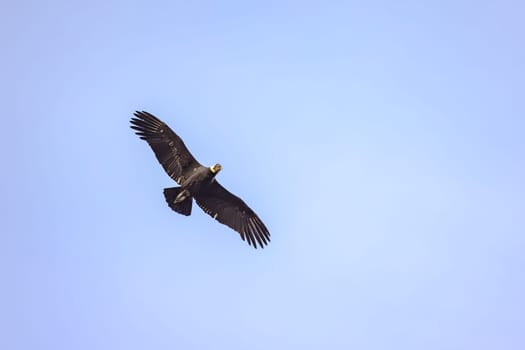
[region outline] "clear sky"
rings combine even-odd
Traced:
[[[520,1],[265,1],[84,1],[4,1],[0,6],[0,98],[2,102],[1,175],[0,293],[0,349],[525,349],[525,45],[525,5]],[[184,140],[201,164],[222,163],[219,181],[255,209],[271,231],[273,241],[265,250],[253,250],[234,233],[195,208],[189,219],[172,212],[165,204],[161,189],[175,185],[158,164],[148,145],[133,134],[128,122],[135,110],[147,110],[167,122]]]

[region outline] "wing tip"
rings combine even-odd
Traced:
[[[132,119],[136,119],[148,122],[160,123],[162,123],[163,122],[152,114],[146,111],[140,111],[136,110],[133,114],[136,118],[132,118]]]

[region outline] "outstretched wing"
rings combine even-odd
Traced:
[[[201,208],[205,212],[221,223],[226,225],[238,232],[243,240],[247,240],[247,242],[257,248],[257,244],[263,248],[270,240],[270,235],[268,230],[264,224],[252,209],[250,209],[246,203],[238,197],[231,193],[223,187],[215,180],[207,188],[202,190],[195,198],[196,202]]]
[[[201,166],[191,154],[179,136],[174,132],[163,122],[148,112],[142,111],[138,111],[134,113],[135,117],[130,120],[132,129],[136,130],[136,134],[142,139],[148,142],[159,162],[170,177],[180,184],[192,173],[194,168]]]

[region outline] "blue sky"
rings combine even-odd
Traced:
[[[0,348],[5,349],[452,349],[524,349],[525,279],[523,272],[525,241],[525,140],[525,65],[523,4],[517,1],[378,1],[140,2],[136,1],[40,2],[17,1],[1,3],[0,58],[3,131],[0,150],[3,159],[0,250],[2,285],[0,293]],[[203,164],[221,163],[220,183],[249,202],[272,232],[272,242],[265,250],[253,250],[234,233],[196,209],[190,219],[173,213],[165,204],[161,189],[173,186],[148,147],[129,130],[129,119],[135,109],[149,111],[169,123]]]

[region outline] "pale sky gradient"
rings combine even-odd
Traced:
[[[2,159],[0,261],[0,349],[402,349],[525,349],[525,5],[520,1],[492,1],[120,1],[4,1],[0,6],[2,133],[0,149]],[[271,230],[272,242],[265,250],[253,250],[230,229],[217,223],[196,208],[189,219],[172,212],[163,201],[162,188],[175,185],[158,164],[149,147],[129,130],[129,120],[136,109],[149,111],[169,123],[203,164],[221,163],[220,183],[250,203]]]

